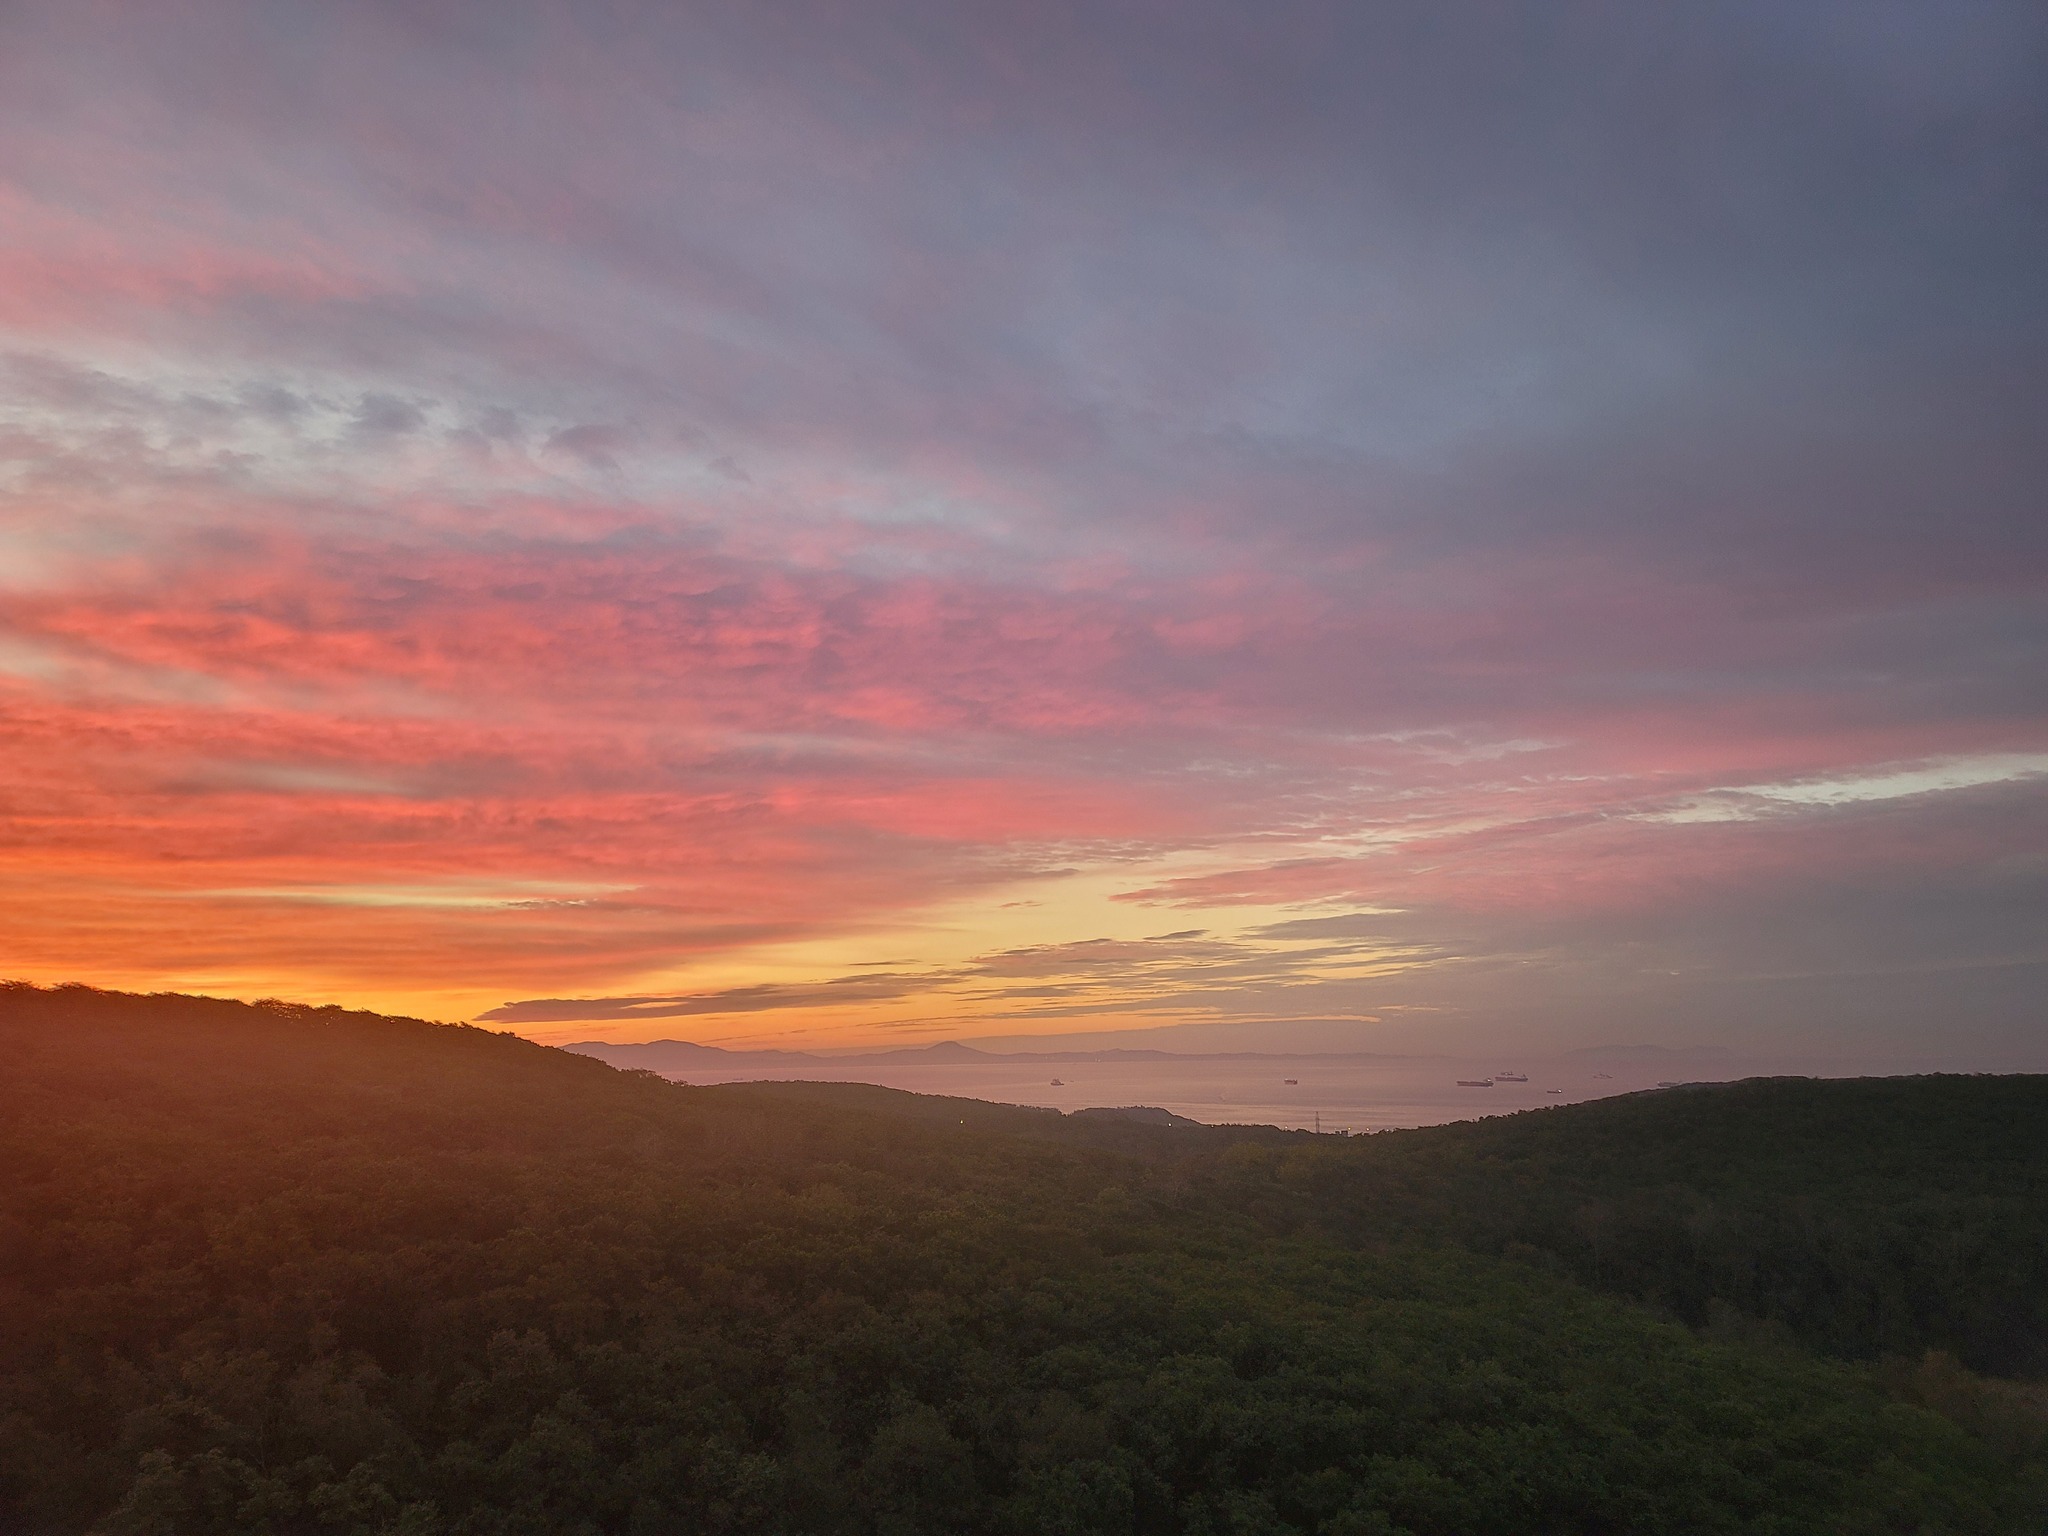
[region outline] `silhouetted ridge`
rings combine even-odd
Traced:
[[[1091,1118],[1114,1119],[1150,1125],[1180,1127],[1200,1127],[1201,1123],[1173,1113],[1163,1108],[1151,1106],[1127,1106],[1123,1107],[1100,1107],[1084,1108],[1073,1111],[1074,1117],[1085,1119]]]

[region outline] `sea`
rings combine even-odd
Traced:
[[[1755,1075],[1787,1075],[1785,1063],[1748,1063],[1719,1055],[1705,1063],[1676,1056],[1648,1060],[1557,1058],[1520,1063],[1450,1058],[1314,1055],[1237,1057],[1204,1056],[1104,1059],[893,1062],[812,1060],[796,1064],[685,1070],[666,1074],[678,1081],[704,1085],[745,1081],[835,1081],[867,1083],[910,1092],[1058,1109],[1152,1106],[1208,1124],[1254,1124],[1352,1134],[1435,1125],[1640,1092],[1674,1082],[1726,1081]],[[1502,1071],[1527,1076],[1526,1083],[1501,1078]]]

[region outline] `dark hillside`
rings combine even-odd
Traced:
[[[1921,1371],[1889,1396],[1874,1374],[1729,1330],[1717,1341],[1577,1283],[1569,1255],[1510,1259],[1496,1216],[1461,1205],[1468,1190],[1534,1188],[1571,1154],[1514,1125],[1365,1143],[1058,1117],[870,1092],[684,1088],[487,1032],[332,1010],[12,987],[0,991],[0,1329],[0,1530],[25,1533],[1130,1532],[2014,1532],[2040,1529],[2034,1449],[1966,1374]]]
[[[1316,1149],[1284,1177],[1303,1180],[1305,1207],[1353,1232],[1420,1229],[1492,1252],[1550,1255],[1587,1284],[1653,1301],[1696,1325],[1731,1312],[1781,1323],[1815,1349],[1855,1359],[1945,1349],[1980,1370],[2009,1375],[2048,1375],[2048,1077],[1931,1077],[1837,1081],[1776,1079],[1659,1092]]]
[[[1156,1187],[1188,1186],[1276,1232],[1314,1229],[1368,1242],[1399,1234],[1552,1265],[1595,1288],[1644,1300],[1696,1326],[1744,1317],[1785,1328],[1817,1351],[1858,1360],[1944,1349],[1984,1373],[2048,1376],[2048,1076],[1935,1076],[1841,1081],[1775,1079],[1665,1090],[1442,1127],[1345,1139],[1246,1127],[1112,1128],[1094,1117],[980,1106],[840,1084],[739,1084],[717,1091],[761,1101],[876,1106],[912,1119],[958,1118],[1077,1145],[1103,1145],[1175,1167]]]

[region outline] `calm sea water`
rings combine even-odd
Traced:
[[[700,1084],[766,1080],[855,1081],[914,1092],[1061,1109],[1152,1105],[1204,1123],[1257,1123],[1296,1129],[1360,1132],[1431,1125],[1605,1097],[1654,1087],[1661,1080],[1701,1081],[1733,1079],[1775,1069],[1716,1060],[1710,1069],[1687,1063],[1480,1062],[1438,1058],[1310,1058],[1212,1059],[974,1064],[926,1063],[898,1065],[807,1063],[801,1067],[677,1073],[677,1080]],[[1459,1087],[1457,1080],[1485,1078],[1503,1069],[1527,1072],[1528,1083],[1499,1082],[1489,1088]]]

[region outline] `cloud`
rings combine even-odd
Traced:
[[[353,414],[352,426],[357,433],[369,437],[398,437],[418,431],[427,422],[424,413],[413,403],[388,394],[373,393],[365,395],[358,401]]]
[[[627,1023],[658,1018],[752,1014],[773,1011],[834,1012],[871,1003],[915,1000],[925,1011],[957,1009],[982,1022],[1070,1017],[1091,1013],[1196,1015],[1243,1010],[1232,994],[1257,994],[1262,1011],[1286,1006],[1281,996],[1318,989],[1362,963],[1380,967],[1412,963],[1426,952],[1415,944],[1319,945],[1305,948],[1207,939],[1197,930],[1140,940],[1093,939],[992,951],[955,966],[840,977],[816,983],[767,983],[683,995],[530,1000],[508,1003],[478,1015],[480,1021],[531,1024],[579,1021]]]
[[[0,584],[0,724],[10,744],[0,871],[11,951],[39,975],[97,974],[112,955],[146,979],[473,1005],[514,995],[706,1009],[881,1029],[909,1009],[1302,1015],[1481,998],[1488,964],[1570,999],[1637,940],[1660,951],[1704,907],[1772,912],[1781,969],[1948,963],[1973,951],[1943,925],[1885,924],[1887,956],[1843,941],[1859,892],[1925,879],[2000,934],[2044,845],[2031,799],[2048,737],[2048,525],[2039,516],[2047,327],[2034,188],[2048,175],[2040,8],[1993,2],[1961,15],[1714,7],[1687,20],[1527,6],[1481,20],[1402,6],[1191,7],[1172,26],[1121,4],[649,9],[194,5],[108,29],[80,8],[37,0],[0,20]],[[839,986],[873,952],[901,957],[902,993]],[[586,906],[491,904],[490,891],[595,889]],[[1199,927],[1138,939],[1150,903],[1199,912]],[[411,905],[311,900],[319,892],[413,893]],[[1716,987],[1743,972],[1732,944],[1710,960]]]
[[[624,1021],[706,1015],[746,1014],[783,1009],[830,1007],[899,998],[916,989],[914,982],[886,974],[840,978],[810,986],[760,984],[683,997],[646,998],[540,999],[506,1004],[478,1015],[479,1021],[530,1024],[570,1021]]]
[[[1259,926],[1251,930],[1254,936],[1267,939],[1332,939],[1381,937],[1389,931],[1388,919],[1400,914],[1380,911],[1365,911],[1323,917],[1294,919]]]
[[[615,453],[625,445],[625,436],[617,429],[597,424],[583,423],[559,429],[548,438],[547,447],[550,451],[569,455],[590,468],[614,472],[618,471],[619,463]]]
[[[1642,813],[1640,819],[1673,823],[1751,819],[1802,807],[1849,805],[2034,779],[2048,774],[2048,754],[2017,753],[1896,767],[1811,781],[1710,790],[1675,806]]]

